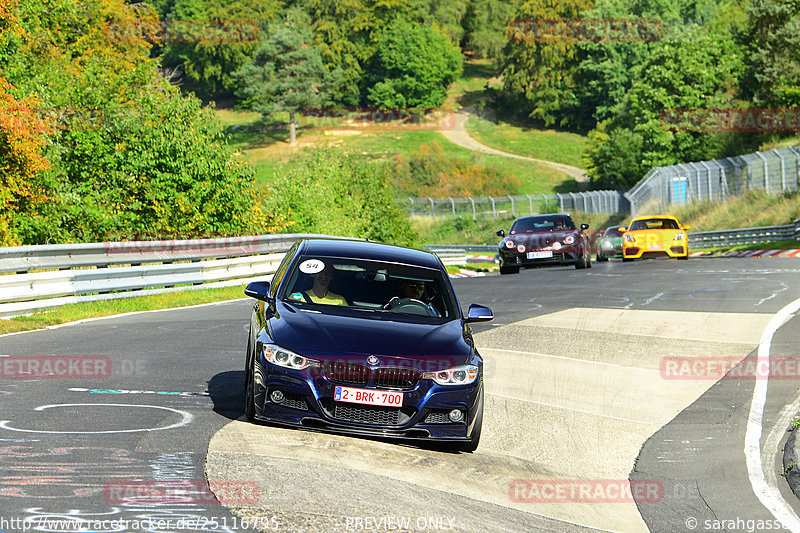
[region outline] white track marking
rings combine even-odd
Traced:
[[[104,403],[66,403],[64,404],[55,404],[40,406],[33,409],[35,411],[42,411],[46,409],[60,407],[89,406],[103,406],[126,407],[147,408],[165,410],[181,415],[181,420],[168,426],[162,427],[119,430],[95,431],[61,431],[35,430],[15,428],[8,425],[11,421],[7,420],[0,421],[0,428],[12,431],[31,433],[56,434],[108,434],[125,433],[157,431],[177,428],[185,426],[192,422],[194,416],[187,412],[180,410],[161,406],[149,405],[126,404]]]
[[[769,376],[757,376],[747,424],[744,449],[749,478],[754,491],[759,500],[784,527],[796,532],[800,531],[800,519],[787,503],[783,500],[777,487],[768,483],[765,476],[760,443],[762,433],[763,413],[767,396]],[[794,314],[800,309],[800,299],[797,299],[783,308],[771,319],[763,333],[758,350],[758,365],[768,365],[770,357],[771,343],[775,332]]]

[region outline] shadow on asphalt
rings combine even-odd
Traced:
[[[230,371],[219,373],[212,377],[208,384],[208,391],[214,406],[213,411],[232,420],[236,420],[243,415],[245,399],[243,384],[244,380],[244,370],[239,371]]]

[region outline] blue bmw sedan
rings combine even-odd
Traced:
[[[444,267],[437,256],[427,252],[371,242],[341,239],[309,239],[296,242],[285,256],[271,282],[252,282],[244,293],[256,299],[251,317],[245,372],[246,416],[249,420],[359,435],[451,442],[464,451],[475,451],[480,439],[483,411],[483,361],[474,345],[469,323],[492,320],[492,310],[476,304],[470,305],[468,315],[464,316]]]

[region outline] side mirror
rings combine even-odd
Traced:
[[[485,322],[493,320],[494,316],[491,310],[487,307],[477,304],[470,304],[468,314],[468,316],[465,320],[465,322]]]
[[[505,237],[505,233],[503,229],[501,229],[496,231],[496,235],[500,237]]]
[[[691,230],[691,226],[686,225],[682,227],[684,228],[683,229],[687,231]]]
[[[589,224],[584,223],[580,225],[580,229],[583,230],[581,231],[589,229]]]
[[[267,302],[270,300],[269,294],[270,283],[265,281],[256,281],[248,284],[244,291],[244,294],[249,297],[255,298],[255,299]]]
[[[626,227],[622,227],[618,228],[618,230],[620,233],[625,233],[627,230],[627,228]]]

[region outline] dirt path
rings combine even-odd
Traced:
[[[466,128],[466,123],[469,116],[474,111],[470,106],[456,112],[455,120],[449,128],[439,130],[450,142],[470,150],[488,154],[512,158],[529,161],[546,165],[565,173],[577,180],[582,191],[588,183],[587,170],[555,162],[528,157],[506,152],[487,146],[470,137]]]

